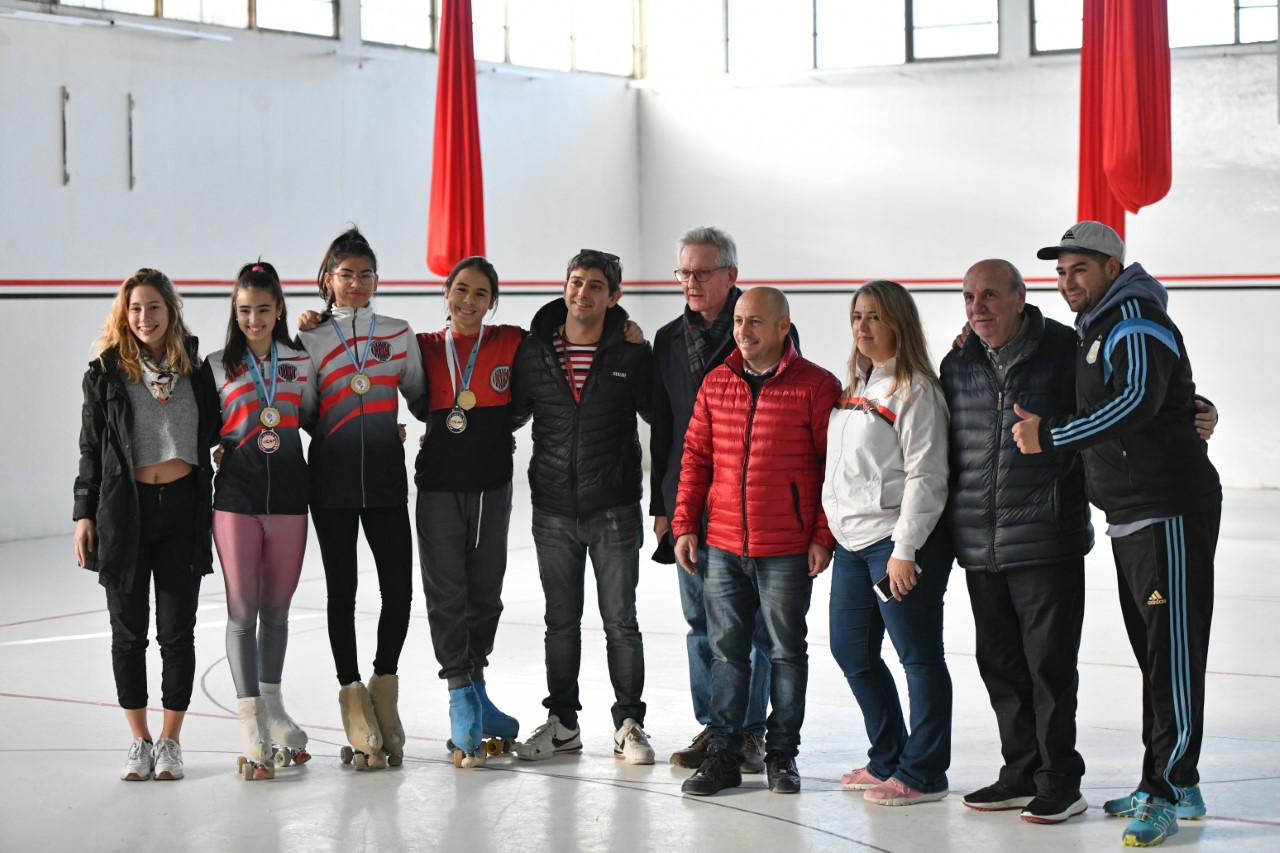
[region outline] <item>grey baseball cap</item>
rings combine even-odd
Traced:
[[[1057,259],[1060,253],[1081,250],[1095,251],[1116,258],[1123,264],[1125,248],[1124,243],[1114,229],[1096,221],[1084,221],[1077,223],[1065,232],[1059,244],[1040,249],[1037,253],[1037,257],[1043,260]]]

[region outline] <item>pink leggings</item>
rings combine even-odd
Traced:
[[[260,694],[259,681],[276,684],[281,681],[288,636],[288,610],[299,580],[307,537],[307,515],[254,515],[214,510],[213,535],[223,570],[227,592],[228,621],[226,635],[227,654],[238,697],[256,696]]]

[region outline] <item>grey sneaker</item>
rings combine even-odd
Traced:
[[[121,779],[127,781],[143,781],[151,778],[154,765],[154,748],[152,743],[142,738],[137,738],[131,744],[125,766],[120,775]]]
[[[756,774],[765,771],[765,741],[762,733],[748,732],[744,734],[743,747],[744,762],[741,768],[742,773]]]
[[[184,775],[184,769],[181,746],[173,739],[161,737],[157,742],[155,748],[154,779],[165,781],[182,779]]]

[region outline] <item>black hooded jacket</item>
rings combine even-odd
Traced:
[[[651,351],[648,344],[628,344],[622,336],[627,313],[618,306],[607,309],[601,340],[577,403],[553,345],[553,335],[567,317],[567,307],[560,297],[540,309],[531,323],[531,334],[522,342],[515,359],[511,404],[512,430],[518,429],[532,417],[533,452],[528,475],[534,507],[542,511],[568,517],[583,517],[641,500],[642,490],[642,455],[637,433],[636,415],[649,420],[651,389]]]
[[[120,368],[118,352],[112,348],[90,363],[83,379],[83,399],[79,472],[75,481],[73,519],[89,518],[95,522],[95,540],[90,567],[98,572],[101,585],[126,591],[132,588],[140,543],[139,506],[130,441],[133,414],[125,384],[129,380]],[[186,341],[189,359],[196,368],[190,376],[198,409],[198,494],[190,568],[196,576],[212,573],[212,491],[213,469],[208,449],[218,444],[221,421],[217,390],[208,380],[212,375],[199,369],[198,340],[191,336]]]

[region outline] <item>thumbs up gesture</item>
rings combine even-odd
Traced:
[[[1015,403],[1014,408],[1015,413],[1021,419],[1013,425],[1012,430],[1014,439],[1021,452],[1028,455],[1042,452],[1039,439],[1040,416],[1028,412]]]

